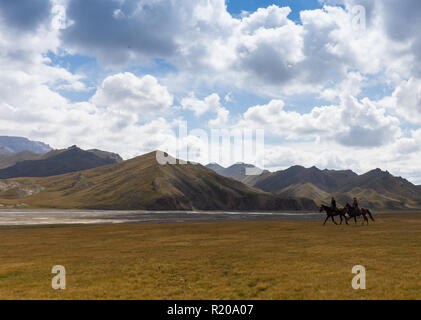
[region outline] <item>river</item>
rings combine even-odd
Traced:
[[[293,212],[289,213],[269,212],[207,212],[187,212],[179,211],[175,212],[163,211],[103,211],[81,210],[0,210],[0,226],[70,225],[91,224],[110,224],[133,223],[184,223],[201,222],[246,221],[323,221],[324,214],[317,213],[307,213]]]

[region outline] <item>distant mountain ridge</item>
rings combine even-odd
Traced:
[[[321,170],[315,167],[307,168],[300,166],[294,166],[284,170],[273,172],[265,171],[263,174],[258,176],[240,177],[241,181],[249,185],[260,189],[264,191],[284,196],[303,197],[312,199],[319,203],[330,203],[330,199],[333,195],[337,199],[338,203],[343,205],[348,202],[352,202],[353,197],[357,197],[363,206],[374,209],[391,210],[421,209],[421,186],[417,186],[400,177],[395,177],[388,172],[376,169],[361,175],[359,175],[350,170]],[[227,169],[219,169],[222,175]]]
[[[335,192],[351,178],[358,176],[357,174],[351,171],[343,171],[325,170],[323,171],[315,167],[308,168],[308,169],[301,166],[294,166],[284,170],[275,172],[271,174],[264,179],[255,183],[254,186],[266,191],[278,193],[283,189],[292,185],[307,183],[313,184],[314,186],[327,192]]]
[[[205,166],[207,167],[207,168],[212,170],[219,174],[220,174],[227,168],[225,168],[220,165],[216,163],[211,163]]]
[[[11,166],[0,169],[0,179],[6,179],[22,177],[44,177],[57,175],[84,170],[90,169],[119,162],[123,160],[117,154],[96,150],[91,150],[85,151],[75,146],[69,148],[61,150],[53,150],[43,155],[38,155],[27,151],[11,155],[4,157],[0,157],[0,163],[11,163],[16,162]],[[23,161],[17,161],[20,157]]]
[[[3,156],[5,156],[13,153],[14,152],[10,150],[10,149],[3,146],[0,146],[0,157]]]
[[[240,210],[244,211],[317,210],[316,204],[311,199],[277,196],[249,186],[230,178],[226,178],[199,164],[159,165],[156,159],[156,151],[125,161],[92,169],[53,177],[11,180],[5,183],[4,191],[0,193],[0,199],[7,197],[9,202],[17,201],[26,203],[32,207],[43,208],[68,208],[138,210]],[[28,197],[19,198],[18,188],[12,189],[6,188],[16,182],[22,186],[31,185],[32,194]]]
[[[0,156],[2,154],[1,150],[7,150],[8,154],[15,153],[23,151],[30,151],[39,154],[43,154],[48,152],[52,150],[52,149],[49,145],[42,142],[36,141],[32,141],[26,138],[22,137],[4,136],[0,136]],[[2,155],[7,155],[6,153]]]
[[[212,170],[221,175],[227,177],[232,178],[239,181],[244,182],[247,178],[252,177],[260,176],[261,174],[268,173],[269,171],[261,169],[253,165],[249,164],[241,163],[237,163],[227,168],[225,168],[216,163],[212,163],[205,166]],[[252,175],[249,173],[258,173]]]

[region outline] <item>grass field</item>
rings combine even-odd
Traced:
[[[335,226],[330,224],[324,227],[319,222],[260,222],[146,225],[140,224],[105,226],[0,229],[0,299],[7,299],[421,299],[421,214],[378,214],[376,223],[368,226]],[[51,269],[54,264],[66,266],[67,278],[67,290],[56,291],[51,288]],[[354,275],[350,272],[354,265],[364,265],[367,271],[367,290],[354,291],[350,285]]]

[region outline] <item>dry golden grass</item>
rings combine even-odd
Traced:
[[[317,222],[261,222],[146,225],[139,224],[104,226],[10,229],[0,229],[0,299],[7,299],[421,299],[421,214],[389,214],[377,216],[377,222],[368,226],[323,226]],[[356,291],[351,288],[352,266],[363,264],[367,270],[367,291]],[[67,289],[63,291],[51,290],[52,265],[65,265],[67,272]]]

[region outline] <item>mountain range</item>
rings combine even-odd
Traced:
[[[39,154],[43,154],[48,152],[52,150],[50,146],[42,142],[36,141],[32,141],[26,138],[22,137],[0,136],[0,156],[14,153],[24,151],[28,151],[33,152]]]
[[[0,157],[0,167],[4,167],[0,171],[0,179],[7,179],[21,177],[44,177],[57,175],[89,169],[122,161],[122,159],[119,155],[98,150],[91,150],[85,151],[75,146],[61,150],[53,150],[45,154],[41,155],[28,151],[24,151],[6,156]]]
[[[243,175],[232,174],[236,172],[243,172],[251,165],[238,164],[228,168],[218,167],[213,163],[207,166],[223,175],[232,176],[249,185],[274,194],[285,196],[303,197],[313,199],[319,204],[323,203],[330,204],[330,199],[333,195],[341,205],[352,202],[353,197],[357,197],[361,205],[372,209],[387,210],[394,210],[417,209],[421,208],[421,186],[417,186],[402,177],[395,177],[388,172],[376,169],[361,175],[349,170],[321,170],[315,167],[307,168],[300,166],[294,166],[287,169],[275,172],[264,171],[261,175],[244,177]]]
[[[253,211],[308,210],[318,210],[313,200],[300,198],[275,195],[249,186],[233,179],[224,177],[199,164],[159,165],[156,159],[156,151],[148,154],[128,160],[87,170],[62,175],[43,178],[22,178],[2,181],[3,187],[0,183],[0,200],[4,206],[23,202],[31,207],[38,208],[68,208],[138,210],[232,210]]]
[[[243,182],[250,181],[250,177],[256,177],[248,174],[247,170],[261,172],[261,176],[270,172],[266,170],[262,170],[254,165],[242,163],[237,163],[227,168],[225,168],[218,164],[214,163],[205,166],[210,169],[223,176],[231,178]]]
[[[156,162],[155,152],[125,161],[117,154],[95,149],[83,150],[75,146],[60,150],[53,150],[46,144],[17,137],[0,137],[3,145],[0,144],[0,204],[21,201],[33,207],[132,209],[181,210],[317,210],[316,205],[329,204],[332,196],[336,198],[339,205],[344,205],[357,196],[361,205],[370,209],[387,210],[402,210],[421,209],[421,186],[416,186],[404,178],[392,176],[389,172],[376,169],[360,175],[350,170],[321,170],[315,167],[308,168],[297,166],[275,172],[260,169],[250,164],[238,163],[226,168],[214,163],[204,167],[196,164],[159,166]],[[257,175],[248,175],[247,170],[262,172]],[[21,150],[27,147],[31,150]]]

